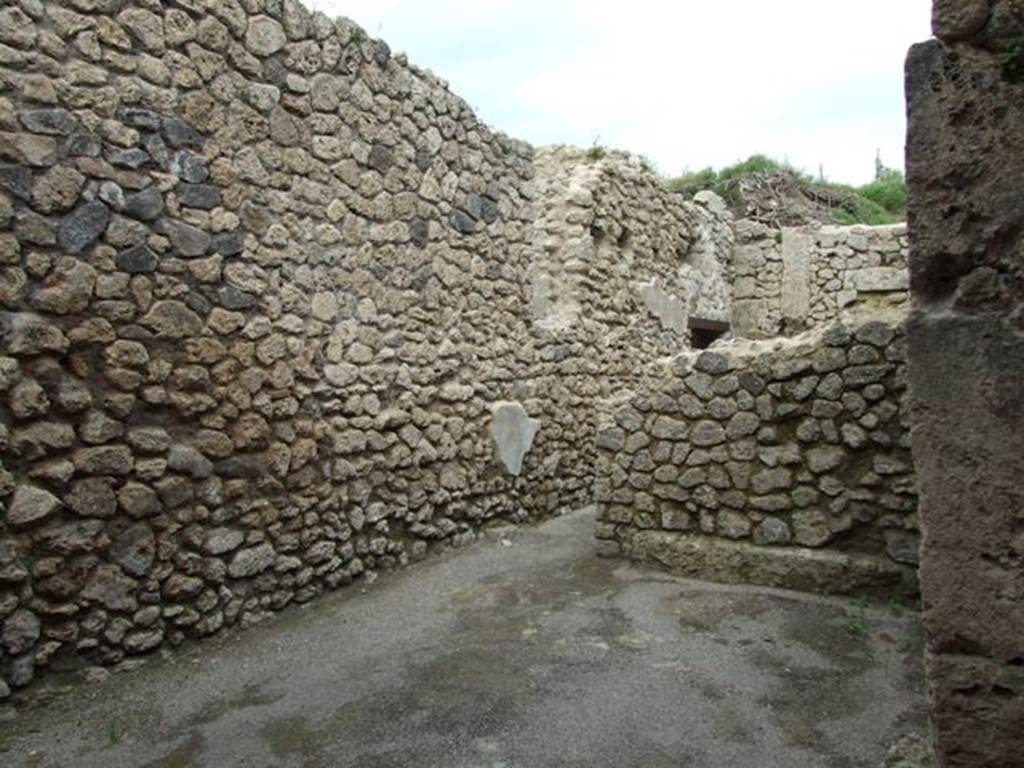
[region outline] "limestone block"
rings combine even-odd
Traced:
[[[803,324],[810,310],[810,276],[811,253],[814,247],[813,235],[799,230],[784,228],[782,234],[782,248],[783,278],[781,300],[782,317]]]
[[[880,594],[910,596],[917,590],[914,570],[889,560],[870,556],[817,550],[800,547],[767,547],[743,541],[710,538],[691,534],[657,531],[631,531],[621,543],[624,551],[631,558],[651,561],[682,575],[727,583],[749,583],[822,593],[857,594],[874,591]]]
[[[909,273],[906,269],[900,268],[874,267],[853,272],[853,285],[858,292],[882,292],[905,291],[909,289]]]

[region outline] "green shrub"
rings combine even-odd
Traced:
[[[700,191],[714,188],[718,180],[718,174],[713,168],[708,167],[701,170],[693,172],[688,171],[679,176],[668,180],[667,183],[670,189],[681,193],[687,196],[692,196]]]
[[[893,214],[901,214],[906,210],[907,195],[905,179],[901,172],[887,169],[877,180],[857,189],[860,195],[876,204],[886,211]]]
[[[872,226],[876,226],[896,223],[901,219],[889,212],[873,201],[862,197],[858,200],[852,211],[845,209],[836,209],[849,213],[853,221],[840,221],[840,223],[857,224],[864,224]]]
[[[592,146],[587,151],[587,156],[590,160],[595,161],[603,159],[607,154],[607,150],[600,142],[600,136],[597,136],[593,141]]]
[[[841,184],[824,182],[814,182],[817,188],[830,191],[839,201],[836,207],[832,209],[832,216],[837,224],[846,225],[864,224],[872,226],[892,224],[902,220],[902,211],[890,212],[878,203],[862,194],[863,187],[855,187]]]
[[[724,168],[718,174],[719,181],[723,182],[731,179],[759,173],[770,173],[787,168],[783,164],[762,154],[755,154],[745,160]]]

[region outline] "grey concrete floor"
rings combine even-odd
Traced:
[[[0,724],[0,765],[101,767],[270,766],[389,768],[679,767],[840,768],[880,765],[887,746],[905,732],[925,730],[918,617],[879,606],[865,609],[844,601],[764,589],[724,587],[682,579],[594,555],[592,512],[582,510],[533,528],[506,529],[469,548],[292,609],[249,630],[186,646],[100,683],[69,685],[46,703],[8,716]]]

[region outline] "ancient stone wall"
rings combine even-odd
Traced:
[[[859,306],[879,307],[904,304],[908,298],[908,239],[906,225],[841,227],[833,226],[773,229],[752,220],[739,220],[736,225],[736,247],[731,266],[734,279],[733,330],[737,336],[749,338],[769,338],[781,335],[790,335],[833,320],[845,310]]]
[[[586,338],[599,345],[598,356],[588,355],[591,374],[635,377],[635,362],[685,345],[689,335],[688,320],[691,315],[729,320],[732,290],[727,269],[733,243],[731,217],[719,198],[713,195],[699,197],[696,202],[683,202],[638,162],[615,153],[594,161],[587,151],[566,147],[539,148],[535,163],[538,219],[534,234],[532,257],[527,269],[531,321],[543,337],[564,346]]]
[[[423,555],[429,547],[463,543],[494,516],[518,520],[589,500],[594,474],[595,403],[641,381],[644,362],[685,345],[689,312],[729,316],[727,215],[715,199],[684,203],[625,157],[556,149],[539,152],[488,129],[434,76],[415,68],[354,26],[279,0],[24,2],[0,8],[0,506],[0,698],[45,667],[66,668],[82,657],[102,663],[216,631]]]
[[[1021,737],[1024,720],[1024,427],[1024,202],[1021,189],[1024,164],[1024,5],[1018,0],[936,0],[933,20],[936,40],[913,47],[907,62],[909,224],[912,243],[910,266],[914,311],[908,330],[913,449],[921,485],[922,562],[921,577],[928,648],[926,658],[937,752],[940,766],[1008,768],[1022,764]]]
[[[687,352],[659,361],[645,386],[626,398],[610,402],[597,437],[599,457],[596,497],[599,507],[599,537],[630,557],[648,559],[693,576],[818,591],[851,592],[883,591],[897,597],[916,592],[917,533],[915,480],[910,454],[902,313],[853,315],[788,340],[720,343],[707,352]]]

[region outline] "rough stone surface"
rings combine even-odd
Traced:
[[[43,489],[27,485],[19,485],[15,490],[10,502],[5,519],[6,524],[16,528],[36,523],[50,516],[60,508],[61,504],[60,499]]]
[[[201,330],[202,324],[200,317],[192,310],[183,303],[178,301],[169,300],[156,302],[140,321],[144,325],[153,329],[158,336],[172,338],[182,338],[191,336],[196,334]]]
[[[992,12],[993,0],[935,0],[933,8],[932,21],[933,31],[936,37],[952,42],[972,37],[983,30]]]
[[[163,198],[157,189],[151,187],[136,193],[126,195],[120,210],[122,214],[144,221],[153,221],[159,218],[164,209]]]
[[[186,257],[198,257],[206,254],[212,241],[210,234],[199,228],[181,221],[174,220],[165,222],[164,227],[170,240],[178,255]]]
[[[58,242],[65,251],[72,254],[78,254],[84,251],[97,240],[106,228],[110,217],[109,209],[102,202],[90,202],[80,206],[62,220],[58,232]]]
[[[275,19],[263,15],[251,17],[248,22],[245,41],[249,51],[258,56],[268,56],[281,50],[287,44],[287,37],[281,24]]]
[[[96,270],[87,263],[71,257],[64,257],[59,260],[54,268],[31,297],[31,303],[36,309],[62,315],[78,313],[85,309],[92,298],[97,276]]]
[[[155,271],[159,263],[159,258],[150,248],[144,245],[136,245],[121,252],[117,257],[117,266],[124,272],[129,274],[150,273]]]
[[[109,555],[112,562],[120,566],[125,573],[134,576],[145,576],[154,562],[156,543],[151,527],[144,523],[138,523],[128,528],[112,542]]]
[[[19,609],[5,619],[0,630],[0,644],[7,653],[16,656],[32,648],[40,636],[41,622],[35,614],[25,609]]]
[[[913,47],[907,60],[909,222],[912,242],[910,282],[916,309],[907,330],[914,452],[921,486],[921,579],[929,641],[926,657],[938,764],[944,768],[1017,765],[1021,762],[1020,736],[1024,715],[1024,544],[1024,491],[1021,484],[1024,450],[1024,342],[1021,320],[1024,303],[1020,191],[1024,162],[1022,86],[1004,57],[1005,32],[1024,21],[1019,2],[935,2],[935,30],[940,39]]]
[[[81,591],[81,597],[85,600],[102,606],[111,611],[134,611],[138,605],[135,595],[138,585],[134,580],[125,575],[117,565],[104,563],[97,566]]]
[[[34,182],[32,190],[32,204],[35,210],[44,214],[62,213],[72,208],[78,199],[82,187],[86,178],[76,170],[65,166],[57,166],[40,175]]]
[[[265,544],[253,548],[241,550],[234,555],[228,568],[228,573],[234,578],[245,578],[259,574],[271,567],[275,562],[276,554],[271,546]]]
[[[57,160],[57,143],[53,138],[25,133],[18,133],[0,132],[0,158],[33,167],[48,167],[54,165]]]

